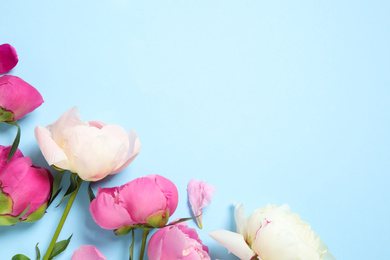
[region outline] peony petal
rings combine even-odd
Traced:
[[[154,179],[156,184],[160,189],[163,193],[167,201],[167,207],[169,210],[169,215],[173,215],[176,210],[178,202],[178,191],[175,185],[169,180],[159,175],[148,175],[147,178],[151,178]]]
[[[44,157],[49,165],[53,165],[59,168],[68,170],[70,167],[68,158],[62,149],[56,144],[52,138],[51,133],[47,128],[44,128],[40,126],[37,126],[34,131],[37,142]]]
[[[234,214],[235,219],[236,223],[236,232],[246,237],[247,230],[246,223],[245,212],[244,205],[236,202],[234,202],[235,209]]]
[[[137,132],[135,130],[131,130],[126,134],[128,135],[129,143],[129,147],[127,156],[125,162],[121,165],[116,168],[111,174],[115,174],[121,171],[129,165],[135,158],[140,152],[141,148],[141,145],[138,136]]]
[[[18,57],[15,48],[9,44],[4,44],[0,45],[0,74],[3,74],[8,72],[15,67],[18,62]]]
[[[90,207],[90,211],[93,218],[96,223],[101,227],[107,229],[116,229],[125,226],[134,224],[128,212],[118,203],[118,199],[117,197],[119,192],[118,188],[103,188],[103,189],[99,187],[97,197],[91,202]]]
[[[228,249],[229,253],[231,252],[232,253],[238,257],[243,260],[250,260],[253,256],[254,258],[255,254],[249,247],[246,243],[243,236],[240,234],[232,232],[225,230],[216,230],[209,233],[210,238],[211,237],[215,240],[220,244]]]
[[[102,253],[92,245],[84,245],[79,248],[75,250],[71,260],[106,260],[106,259]]]
[[[203,213],[202,209],[210,204],[215,192],[215,187],[211,186],[211,185],[200,180],[198,184],[195,179],[191,179],[188,184],[187,187],[188,196],[191,207],[195,217]],[[199,227],[202,228],[202,216],[200,216],[196,219]]]

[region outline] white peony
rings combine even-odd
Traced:
[[[224,230],[216,230],[208,234],[219,243],[224,246],[231,252],[243,260],[257,259],[264,260],[336,260],[328,251],[327,246],[323,243],[318,235],[313,232],[309,224],[303,221],[295,214],[290,212],[288,205],[278,206],[272,205],[268,205],[264,208],[258,209],[251,214],[247,220],[245,218],[244,206],[241,204],[235,204],[235,217],[237,228],[237,233]]]

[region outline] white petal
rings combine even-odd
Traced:
[[[237,232],[245,237],[247,232],[247,226],[246,222],[244,205],[236,202],[234,202],[235,208],[234,215],[236,223],[236,230]]]
[[[64,169],[69,169],[69,163],[68,158],[61,148],[56,144],[52,138],[51,133],[47,128],[44,128],[40,126],[37,126],[34,131],[37,142],[40,148],[42,153],[46,160],[49,165],[53,165],[59,168]]]
[[[216,230],[209,233],[210,238],[211,237],[215,240],[220,244],[228,249],[228,251],[232,253],[238,257],[243,260],[250,260],[253,256],[254,258],[255,254],[249,247],[246,243],[243,236],[240,234],[225,230]]]

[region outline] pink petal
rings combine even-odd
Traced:
[[[79,248],[75,250],[71,260],[107,260],[101,252],[93,246],[91,245],[84,245]]]
[[[14,115],[14,121],[18,120],[34,110],[38,107],[44,102],[39,92],[32,86],[20,78],[15,76],[9,75],[5,75],[0,78],[0,106],[5,109],[12,112]]]
[[[207,206],[211,203],[212,198],[214,195],[216,188],[207,183],[204,182],[200,180],[198,184],[195,179],[191,179],[188,184],[187,189],[189,201],[191,205],[192,210],[195,216],[197,216],[203,213],[203,208]],[[199,227],[202,228],[202,216],[200,216],[196,219]]]
[[[166,198],[167,202],[167,207],[169,211],[170,216],[173,215],[177,207],[178,203],[178,191],[175,185],[169,180],[159,175],[150,175],[146,177],[154,177],[156,185],[158,186],[163,193]]]
[[[15,67],[18,62],[18,57],[15,48],[9,44],[4,44],[0,45],[0,74],[3,74],[8,72]]]
[[[99,188],[98,190],[97,197],[91,202],[90,207],[90,211],[93,218],[96,223],[101,227],[107,229],[116,229],[125,226],[134,224],[128,212],[120,204],[118,200],[118,194],[119,190],[116,186],[115,188]]]
[[[249,247],[246,243],[243,236],[240,234],[232,232],[225,230],[216,230],[209,233],[210,238],[211,237],[215,240],[220,244],[228,249],[229,253],[231,252],[232,253],[242,260],[250,260],[255,254]]]

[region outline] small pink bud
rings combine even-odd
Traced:
[[[0,121],[16,121],[20,119],[37,108],[44,102],[39,92],[32,86],[20,78],[15,76],[9,75],[5,75],[0,77]],[[11,113],[11,118],[8,117],[4,119],[5,113]]]
[[[18,62],[18,57],[15,48],[9,44],[4,44],[0,45],[0,74],[3,74],[8,72],[15,67]]]

